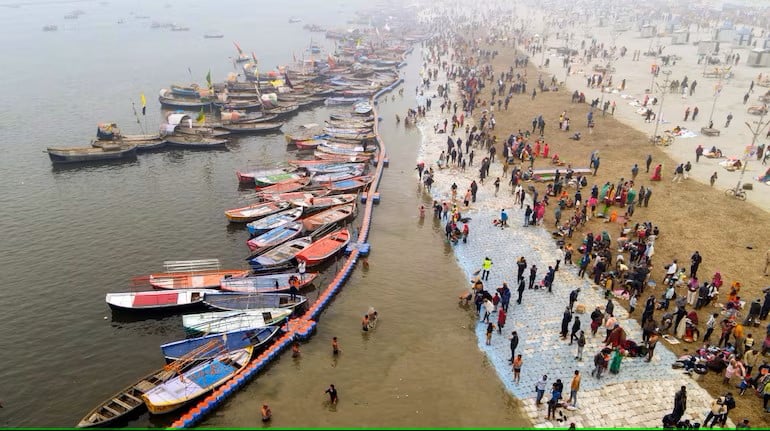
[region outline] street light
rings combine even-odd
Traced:
[[[713,116],[717,99],[722,89],[721,77],[720,76],[720,81],[716,84],[715,89],[714,99],[709,119],[710,126],[713,122]]]
[[[671,70],[660,70],[666,77],[664,81],[664,86],[661,90],[661,99],[658,113],[656,116],[656,122],[654,132],[651,139],[654,144],[657,138],[657,133],[661,118],[662,109],[665,96],[666,93],[664,89],[668,87],[669,79],[671,74]]]

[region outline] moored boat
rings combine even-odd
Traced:
[[[296,255],[296,259],[300,262],[304,262],[308,267],[320,264],[327,259],[344,248],[350,241],[350,232],[346,227],[337,231],[331,233],[313,242],[310,247],[306,248]]]
[[[333,207],[302,219],[303,224],[306,230],[313,231],[325,225],[339,222],[353,216],[355,211],[355,203],[351,203]]]
[[[110,293],[106,294],[105,300],[112,309],[135,311],[164,310],[185,308],[201,304],[205,294],[215,292],[213,289],[183,289],[179,290],[160,290],[133,292]]]
[[[205,334],[228,332],[242,329],[259,328],[278,324],[292,314],[292,309],[280,308],[262,308],[264,309],[243,310],[201,313],[195,314],[187,314],[182,317],[184,327],[187,331],[197,333],[207,333]]]
[[[283,226],[295,221],[303,214],[303,208],[290,208],[285,210],[252,222],[247,224],[247,229],[252,236],[260,235],[269,231]]]
[[[96,407],[83,417],[76,427],[80,428],[95,427],[105,427],[119,420],[126,419],[131,415],[142,410],[145,406],[142,395],[159,385],[177,376],[177,373],[174,367],[168,366],[149,374],[130,385],[106,400]]]
[[[224,124],[220,127],[233,133],[263,133],[279,131],[283,124],[282,122],[271,123],[269,122],[258,122],[254,123],[236,123]]]
[[[236,175],[240,184],[255,184],[254,178],[263,176],[274,175],[284,173],[288,171],[285,169],[279,168],[275,169],[247,170],[240,170],[236,171]]]
[[[299,202],[315,197],[320,197],[328,195],[329,191],[325,189],[318,189],[316,190],[300,191],[281,193],[264,193],[266,194],[259,193],[260,198],[267,201],[286,201],[295,205]]]
[[[195,352],[195,357],[203,359],[211,359],[223,350],[228,351],[233,351],[251,346],[256,349],[268,343],[281,329],[277,326],[269,326],[261,328],[252,328],[227,332],[219,334],[213,334],[166,343],[160,346],[162,353],[167,361],[173,361],[188,355],[192,352]]]
[[[344,193],[348,192],[357,191],[365,187],[370,184],[373,180],[373,176],[368,175],[331,182],[330,184],[325,184],[324,186],[330,189],[332,193]]]
[[[188,272],[168,272],[151,274],[149,277],[149,282],[154,288],[163,289],[187,289],[191,288],[206,289],[214,289],[219,288],[223,279],[231,277],[244,277],[250,274],[248,270],[230,269],[232,270],[211,270]]]
[[[226,209],[225,214],[229,221],[243,223],[250,222],[286,209],[291,205],[286,202],[261,202],[244,207],[227,210]]]
[[[290,280],[294,276],[298,281],[297,289],[301,289],[313,282],[319,273],[309,273],[301,274],[294,272],[292,273],[282,273],[259,275],[235,279],[236,278],[224,280],[222,284],[222,290],[225,291],[251,293],[274,293],[287,292],[291,287]]]
[[[357,194],[341,194],[337,195],[306,199],[292,204],[305,208],[306,211],[311,212],[335,206],[354,203],[357,197]]]
[[[297,181],[302,179],[305,177],[301,173],[293,172],[284,172],[282,173],[272,174],[258,177],[254,177],[254,181],[257,187],[265,187],[277,184],[282,182],[289,181]]]
[[[207,294],[204,300],[207,306],[220,310],[228,311],[241,310],[246,310],[262,308],[289,308],[293,309],[299,307],[307,302],[307,298],[300,295],[294,295],[287,293],[268,293],[264,294],[231,292],[214,292],[216,293]]]
[[[127,160],[136,158],[137,145],[125,145],[113,143],[106,143],[98,147],[71,147],[67,148],[63,147],[50,147],[46,150],[53,164],[77,163],[96,162],[104,161]]]
[[[263,271],[289,265],[296,255],[298,253],[308,247],[312,242],[312,237],[306,236],[289,241],[258,256],[249,259],[248,261],[255,271]]]
[[[276,246],[282,243],[295,238],[303,232],[303,225],[299,222],[289,222],[265,232],[254,238],[248,239],[247,244],[248,248],[253,252],[260,252]]]
[[[258,196],[264,196],[281,193],[288,193],[300,190],[308,186],[311,181],[309,177],[300,177],[302,178],[284,180],[268,186],[260,187],[256,188]]]
[[[227,140],[193,135],[189,134],[173,134],[165,137],[166,142],[166,146],[187,149],[226,149]]]
[[[223,384],[233,376],[248,365],[254,349],[250,346],[245,348],[230,352],[225,352],[215,358],[207,360],[176,377],[159,385],[143,394],[142,398],[152,414],[163,414],[172,412],[201,396],[215,389]]]

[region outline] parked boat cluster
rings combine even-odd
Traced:
[[[230,73],[223,82],[212,82],[209,73],[206,84],[172,85],[159,91],[158,100],[167,113],[157,133],[124,134],[114,122],[99,124],[96,137],[87,147],[48,147],[47,152],[53,164],[111,161],[134,159],[138,153],[174,148],[191,149],[225,149],[229,140],[248,134],[279,133],[285,119],[300,111],[322,103],[330,106],[351,105],[367,100],[380,89],[397,79],[397,68],[401,63],[403,54],[410,49],[404,42],[381,42],[378,47],[361,45],[360,35],[357,40],[345,39],[338,43],[336,52],[318,60],[313,58],[265,72],[259,70],[255,54],[249,56],[235,43],[238,53],[233,62],[241,64],[245,81],[240,81],[237,73]],[[324,133],[340,144],[359,138],[360,121],[346,123],[347,119],[332,118]],[[319,144],[319,151],[329,154],[328,146]],[[321,48],[311,44],[311,52],[318,53]]]
[[[253,203],[224,211],[229,222],[243,224],[251,236],[247,243],[249,269],[222,269],[218,259],[164,262],[164,271],[139,278],[155,290],[106,294],[106,301],[114,312],[192,312],[182,316],[182,325],[190,338],[170,342],[159,346],[167,365],[117,393],[88,413],[79,423],[80,427],[105,426],[146,406],[153,415],[171,413],[223,384],[247,365],[255,352],[264,349],[282,332],[287,319],[308,302],[300,291],[310,287],[320,274],[323,264],[345,250],[354,235],[345,225],[356,216],[358,193],[373,180],[369,170],[374,155],[372,107],[365,102],[356,105],[350,114],[332,116],[326,126],[319,129],[305,128],[306,135],[293,135],[286,138],[300,156],[311,151],[318,158],[293,160],[282,170],[236,171],[239,183],[254,186]]]
[[[250,58],[236,45],[246,81],[238,81],[235,75],[228,76],[225,82],[185,86],[173,85],[159,93],[159,102],[175,111],[165,116],[159,135],[124,135],[115,123],[100,124],[92,146],[67,152],[48,151],[54,163],[101,160],[118,151],[147,151],[174,146],[186,148],[214,148],[239,134],[279,131],[283,118],[315,103],[331,105],[352,105],[349,110],[333,114],[322,124],[307,124],[286,135],[287,150],[296,156],[283,167],[269,170],[245,168],[235,172],[240,187],[254,188],[247,201],[223,211],[229,223],[241,225],[250,234],[244,248],[244,268],[223,268],[217,259],[165,262],[163,271],[138,278],[153,290],[107,294],[105,299],[114,313],[155,313],[182,312],[182,324],[189,338],[172,340],[159,347],[167,364],[108,398],[83,417],[79,427],[109,426],[147,407],[151,414],[171,413],[219,387],[248,366],[252,357],[260,358],[267,350],[286,344],[284,335],[296,330],[287,320],[305,306],[312,310],[328,302],[328,289],[311,305],[301,293],[311,289],[339,254],[349,250],[358,254],[357,231],[346,226],[357,216],[358,204],[370,195],[365,191],[374,181],[373,163],[379,150],[374,130],[375,112],[368,101],[380,88],[392,89],[399,81],[396,70],[409,48],[408,29],[403,30],[398,41],[376,37],[377,46],[359,31],[340,38],[337,52],[323,61],[311,60],[265,73],[258,72],[253,54]],[[345,274],[351,270],[348,262],[340,271]]]

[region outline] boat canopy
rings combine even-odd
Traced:
[[[175,127],[182,123],[182,121],[183,121],[187,120],[192,121],[191,117],[190,116],[186,114],[176,113],[172,113],[167,116],[167,123],[170,125]]]

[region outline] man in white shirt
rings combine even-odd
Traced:
[[[673,262],[668,266],[665,278],[664,279],[664,285],[671,278],[676,274],[678,268],[677,264],[677,260],[673,260]]]

